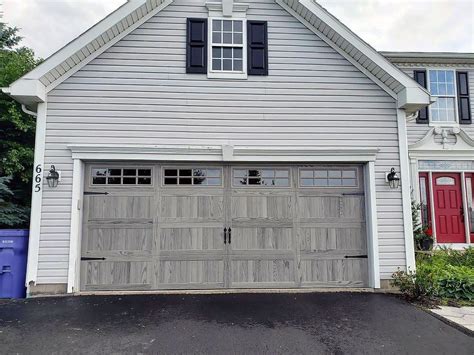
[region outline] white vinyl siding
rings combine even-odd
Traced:
[[[247,80],[211,80],[204,74],[185,74],[186,17],[207,18],[208,14],[203,1],[177,0],[171,5],[120,41],[48,94],[48,107],[45,166],[54,163],[62,173],[62,180],[57,189],[44,189],[38,283],[67,283],[68,249],[70,226],[72,167],[71,153],[67,148],[67,144],[116,144],[118,148],[125,144],[167,144],[216,145],[220,144],[299,147],[309,146],[378,148],[376,167],[377,203],[381,278],[386,279],[405,263],[401,189],[391,190],[385,182],[385,174],[393,167],[400,172],[396,111],[394,99],[272,0],[250,1],[247,20],[268,20],[269,50],[269,76],[249,76]]]

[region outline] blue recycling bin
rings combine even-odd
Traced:
[[[27,230],[0,230],[0,298],[24,298],[26,294],[25,280],[29,231]]]

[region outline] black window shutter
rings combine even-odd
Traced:
[[[267,21],[247,21],[248,51],[248,75],[268,75],[268,38]]]
[[[457,72],[457,89],[458,101],[459,123],[462,124],[471,124],[472,122],[469,93],[468,76],[468,72]]]
[[[207,45],[208,34],[207,33],[208,19],[191,18],[187,18],[187,44],[186,73],[207,73],[207,54],[208,50]]]
[[[426,70],[418,70],[414,71],[414,78],[416,82],[425,88],[427,88],[427,74]],[[429,111],[428,107],[426,107],[421,110],[418,113],[417,123],[424,124],[428,124],[429,122]]]

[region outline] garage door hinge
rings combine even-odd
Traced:
[[[352,255],[347,255],[344,257],[349,259],[350,258],[365,259],[369,258],[368,257],[368,255],[358,255],[350,256]]]
[[[106,258],[104,257],[99,258],[93,257],[81,257],[81,261],[91,261],[106,260]]]

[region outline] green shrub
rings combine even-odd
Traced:
[[[398,287],[400,291],[404,294],[407,299],[411,301],[415,301],[420,300],[426,298],[432,298],[435,292],[434,293],[433,283],[428,274],[420,273],[415,274],[414,272],[410,271],[407,272],[399,270],[393,274],[391,282],[392,286]]]
[[[393,274],[392,285],[398,287],[403,294],[410,300],[419,300],[429,298],[441,298],[474,301],[474,248],[469,248],[463,251],[459,251],[448,249],[437,250],[429,254],[417,254],[417,269],[416,273],[410,271],[406,272],[400,270]]]

